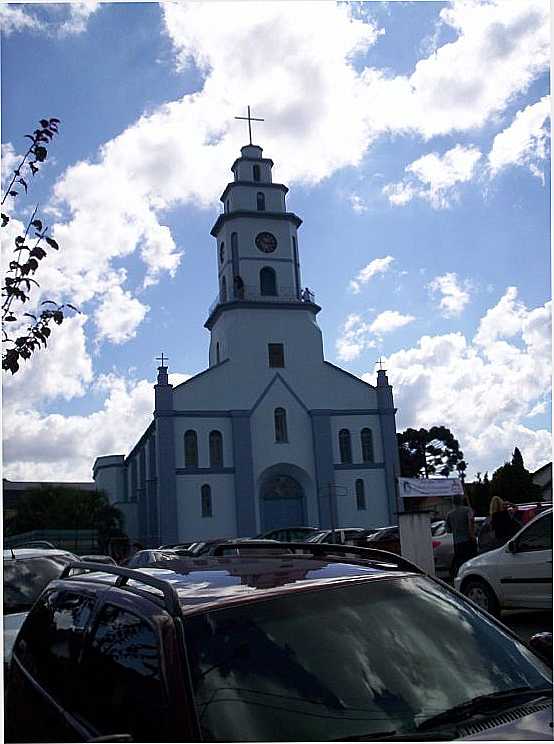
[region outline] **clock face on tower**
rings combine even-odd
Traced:
[[[276,250],[277,245],[277,241],[274,235],[268,232],[261,232],[256,236],[255,241],[256,247],[261,251],[265,253],[270,253]]]

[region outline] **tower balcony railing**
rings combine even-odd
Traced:
[[[233,288],[225,294],[220,292],[209,308],[208,316],[211,316],[218,306],[241,302],[267,302],[279,304],[296,303],[300,303],[315,304],[315,294],[307,288],[301,289],[298,292],[295,287],[278,287],[276,293],[262,292],[259,286],[245,285],[244,286]]]

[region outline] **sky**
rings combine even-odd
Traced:
[[[549,10],[544,0],[421,2],[227,2],[101,3],[97,2],[0,4],[2,83],[2,183],[26,148],[24,136],[43,118],[59,117],[61,129],[27,195],[3,204],[12,218],[2,233],[4,271],[9,263],[13,241],[36,205],[61,249],[42,261],[33,303],[48,299],[75,304],[80,311],[54,330],[47,350],[36,353],[16,375],[3,374],[3,476],[19,480],[89,480],[96,456],[128,452],[151,420],[157,359],[162,351],[169,359],[170,380],[176,384],[208,367],[209,333],[203,326],[217,290],[217,254],[210,230],[221,209],[219,198],[231,176],[229,168],[248,139],[244,117],[247,105],[265,122],[253,123],[253,139],[275,163],[273,179],[290,187],[286,206],[304,220],[298,237],[303,283],[316,293],[326,359],[374,384],[378,358],[382,358],[394,391],[397,430],[446,425],[459,441],[468,465],[468,478],[500,467],[518,446],[530,471],[551,460],[551,358]]]

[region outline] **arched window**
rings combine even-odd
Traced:
[[[224,275],[221,280],[220,301],[223,303],[227,301],[227,294],[226,279]]]
[[[220,345],[218,341],[216,344],[216,363],[220,363]]]
[[[208,484],[204,484],[201,488],[201,514],[203,518],[208,518],[213,516],[212,503],[211,488]]]
[[[236,251],[238,248],[238,234],[234,231],[231,235],[231,247],[232,251]]]
[[[358,479],[355,481],[356,503],[358,510],[365,510],[366,508],[365,490],[364,483],[363,479]]]
[[[198,467],[198,456],[197,435],[195,430],[187,430],[184,437],[185,455],[185,467]]]
[[[373,440],[372,431],[368,428],[364,428],[361,432],[361,438],[362,460],[364,462],[374,462]]]
[[[265,196],[262,192],[258,192],[257,195],[257,210],[260,211],[265,211]]]
[[[234,296],[239,299],[243,299],[245,294],[244,289],[244,283],[241,277],[238,275],[234,277]]]
[[[280,407],[275,409],[274,413],[275,435],[275,442],[288,442],[287,428],[286,417],[286,412],[284,408]]]
[[[217,430],[210,431],[209,440],[209,445],[210,467],[223,467],[223,455],[222,436],[221,432]]]
[[[219,255],[220,261],[223,265],[225,258],[225,245],[223,240],[220,245],[219,251]]]
[[[253,179],[256,183],[260,181],[260,166],[256,164],[253,167]]]
[[[339,433],[339,443],[340,457],[341,463],[352,463],[352,459],[351,438],[350,433],[348,429],[342,429]]]
[[[275,271],[269,267],[263,267],[260,272],[260,289],[261,295],[272,296],[277,296],[276,278]]]

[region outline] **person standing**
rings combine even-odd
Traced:
[[[455,494],[453,498],[454,508],[447,514],[445,523],[447,531],[453,535],[454,550],[453,569],[453,576],[455,576],[460,566],[466,561],[473,557],[477,554],[477,547],[475,537],[474,516],[472,511],[468,506],[464,504],[464,497],[460,494]]]
[[[509,510],[509,504],[501,499],[499,496],[495,496],[491,499],[490,506],[490,514],[491,528],[494,534],[496,541],[499,546],[504,545],[521,527],[512,516]]]

